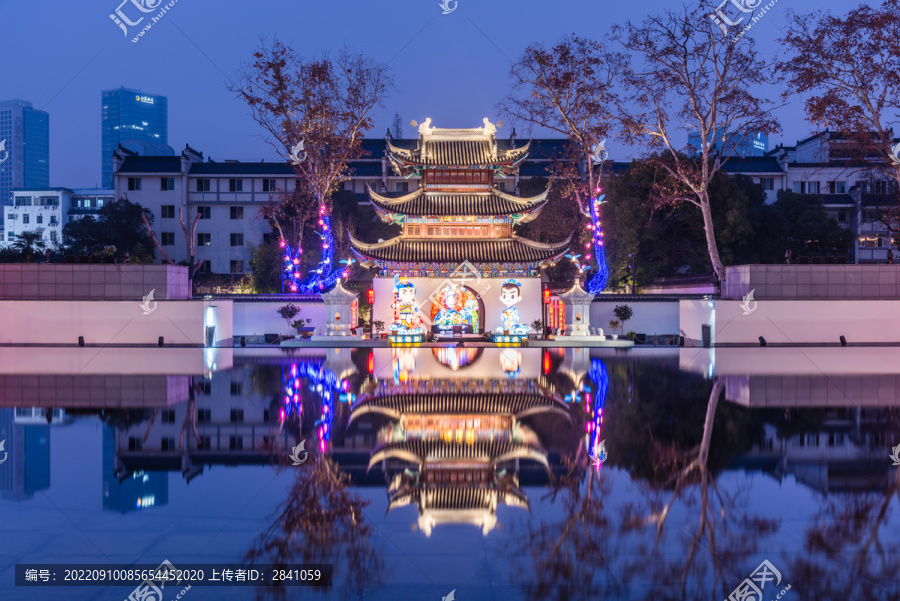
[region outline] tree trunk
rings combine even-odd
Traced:
[[[708,192],[704,191],[700,199],[701,209],[703,217],[709,256],[712,264],[712,267],[721,285],[724,285],[726,272],[720,258],[714,232],[714,228],[710,205],[708,197]]]

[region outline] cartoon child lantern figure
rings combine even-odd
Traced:
[[[391,330],[408,332],[409,333],[419,333],[421,328],[418,328],[419,318],[417,313],[416,300],[416,291],[414,285],[405,277],[395,276],[394,279],[395,298],[393,306],[395,314],[395,323],[390,326]]]
[[[521,291],[521,286],[517,281],[510,279],[502,285],[500,293],[500,300],[506,307],[501,316],[501,320],[502,324],[495,329],[499,332],[507,331],[511,334],[523,334],[527,333],[527,327],[519,323],[520,319],[518,310],[514,305],[518,304],[522,300]]]

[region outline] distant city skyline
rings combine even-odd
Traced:
[[[251,118],[247,106],[227,89],[242,66],[250,62],[261,37],[281,39],[305,57],[333,54],[345,45],[392,66],[398,89],[374,115],[375,125],[366,137],[382,137],[399,112],[407,137],[411,136],[410,121],[431,117],[436,127],[478,127],[485,116],[495,122],[502,118],[495,106],[509,90],[509,67],[530,43],[550,44],[570,34],[602,39],[611,24],[634,21],[679,5],[661,0],[612,7],[575,0],[560,0],[551,7],[537,0],[498,0],[460,1],[454,13],[442,16],[439,4],[397,0],[388,6],[373,3],[348,6],[337,3],[279,5],[277,14],[258,5],[232,4],[215,9],[196,3],[179,2],[135,44],[109,17],[117,4],[77,11],[61,0],[47,0],[39,5],[0,0],[0,32],[9,47],[29,49],[7,64],[0,85],[0,98],[23,98],[54,116],[50,139],[50,186],[101,187],[101,143],[97,96],[103,90],[121,87],[151,91],[170,100],[168,145],[179,151],[185,144],[206,149],[213,160],[280,160],[274,149],[263,140],[264,132]],[[778,4],[744,36],[766,57],[774,58],[790,6]],[[784,131],[770,136],[770,148],[780,143],[791,145],[818,129],[805,120],[801,98],[791,98],[776,112]],[[612,136],[608,143],[611,158],[622,161],[643,153]],[[509,121],[497,134],[506,138],[515,126],[521,140],[549,135]],[[41,32],[55,44],[37,45],[30,42],[33,30],[27,25],[40,16]],[[810,8],[832,10],[842,14],[857,4],[825,0]],[[761,92],[780,104],[780,87]],[[213,20],[224,23],[222,27],[205,27]],[[313,24],[298,29],[297,23]]]
[[[0,206],[12,205],[12,190],[21,187],[47,187],[49,182],[49,116],[47,112],[34,109],[32,103],[21,99],[0,99],[0,141],[4,148],[0,154]],[[0,232],[4,227],[5,212],[0,209]]]
[[[101,161],[102,171],[101,182],[103,187],[113,188],[113,153],[120,146],[143,155],[162,156],[174,156],[174,151],[168,144],[168,100],[166,96],[151,93],[136,89],[121,87],[117,89],[103,90],[101,94],[101,116],[102,144]]]

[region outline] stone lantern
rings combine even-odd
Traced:
[[[595,295],[588,293],[582,288],[580,280],[576,280],[572,288],[559,294],[558,297],[565,307],[566,324],[564,330],[558,337],[575,340],[604,340],[601,329],[599,336],[592,335],[590,325],[590,307]]]
[[[354,336],[357,325],[358,307],[358,294],[343,288],[341,280],[338,280],[332,290],[320,295],[326,306],[326,326],[324,335],[318,333],[311,339],[316,340],[339,336],[346,337]]]

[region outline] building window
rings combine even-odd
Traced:
[[[770,178],[760,178],[760,183],[762,190],[767,191],[774,190],[774,178],[768,177]]]
[[[171,451],[176,450],[175,445],[175,441],[174,437],[162,437],[161,451]]]
[[[243,246],[244,244],[243,233],[232,233],[230,237],[231,246]]]
[[[175,423],[175,410],[164,410],[161,412],[162,416],[162,423]]]
[[[42,214],[38,214],[36,217],[36,223],[38,224],[42,224],[43,222],[43,216]]]
[[[130,191],[141,190],[141,178],[128,177],[128,190]]]
[[[211,272],[210,261],[204,261],[199,270],[197,273],[201,275],[207,275],[211,274]]]
[[[211,423],[211,409],[197,409],[197,423]]]
[[[263,422],[268,424],[271,420],[271,411],[268,409],[264,409],[263,414]]]
[[[22,221],[23,225],[25,224],[29,224],[30,222],[30,214],[24,212]]]
[[[229,445],[230,450],[243,450],[243,438],[239,436],[230,436]]]
[[[161,232],[161,245],[165,246],[169,246],[174,245],[175,236],[174,232]]]
[[[210,219],[211,209],[209,206],[197,206],[197,212],[200,216],[201,219]]]
[[[207,396],[211,394],[211,381],[204,378],[197,383],[196,387],[200,389],[199,393],[203,395],[207,395]]]
[[[129,437],[128,442],[128,447],[129,451],[136,451],[141,450],[142,446],[141,439],[136,437]]]
[[[197,246],[211,246],[211,234],[207,233],[197,233]]]
[[[57,217],[55,215],[51,215],[50,217],[49,224],[51,227],[54,226],[58,225]]]
[[[847,220],[847,214],[845,210],[842,210],[837,212],[837,221],[841,223],[845,223]]]
[[[408,192],[409,188],[409,183],[407,182],[396,182],[395,186],[396,192],[403,193]]]
[[[863,222],[875,222],[880,221],[880,214],[878,210],[873,210],[863,210],[862,212]]]
[[[211,180],[207,178],[201,178],[196,180],[196,192],[210,192],[210,184]]]
[[[233,220],[239,219],[243,219],[243,206],[231,206],[230,209],[230,218]]]
[[[50,239],[51,243],[55,243],[54,244],[58,242],[58,232],[55,230],[51,230],[50,233]]]
[[[175,205],[161,205],[161,218],[175,218]]]
[[[834,194],[846,194],[846,181],[830,181],[829,184],[829,193]]]
[[[160,178],[161,187],[161,191],[170,191],[174,190],[174,186],[175,178]]]
[[[243,382],[237,382],[233,381],[231,384],[231,395],[235,395],[238,396],[242,395],[243,391]]]
[[[54,196],[43,196],[38,199],[36,206],[59,206],[59,198]]]
[[[231,409],[230,421],[233,423],[242,423],[244,420],[244,413],[243,409]]]
[[[242,192],[243,180],[241,179],[237,179],[231,178],[233,179],[229,179],[229,192]]]
[[[238,274],[243,273],[244,269],[242,260],[230,260],[230,274]]]
[[[891,187],[888,181],[883,180],[873,182],[872,186],[872,190],[874,194],[888,194]]]
[[[211,436],[203,436],[198,443],[197,450],[211,450]]]
[[[797,181],[793,183],[793,190],[795,193],[806,194],[818,194],[820,190],[818,181]]]
[[[18,195],[15,199],[15,206],[32,206],[32,198],[27,196],[23,197]]]
[[[265,192],[271,192],[276,190],[276,179],[263,179],[263,186],[262,190]]]

